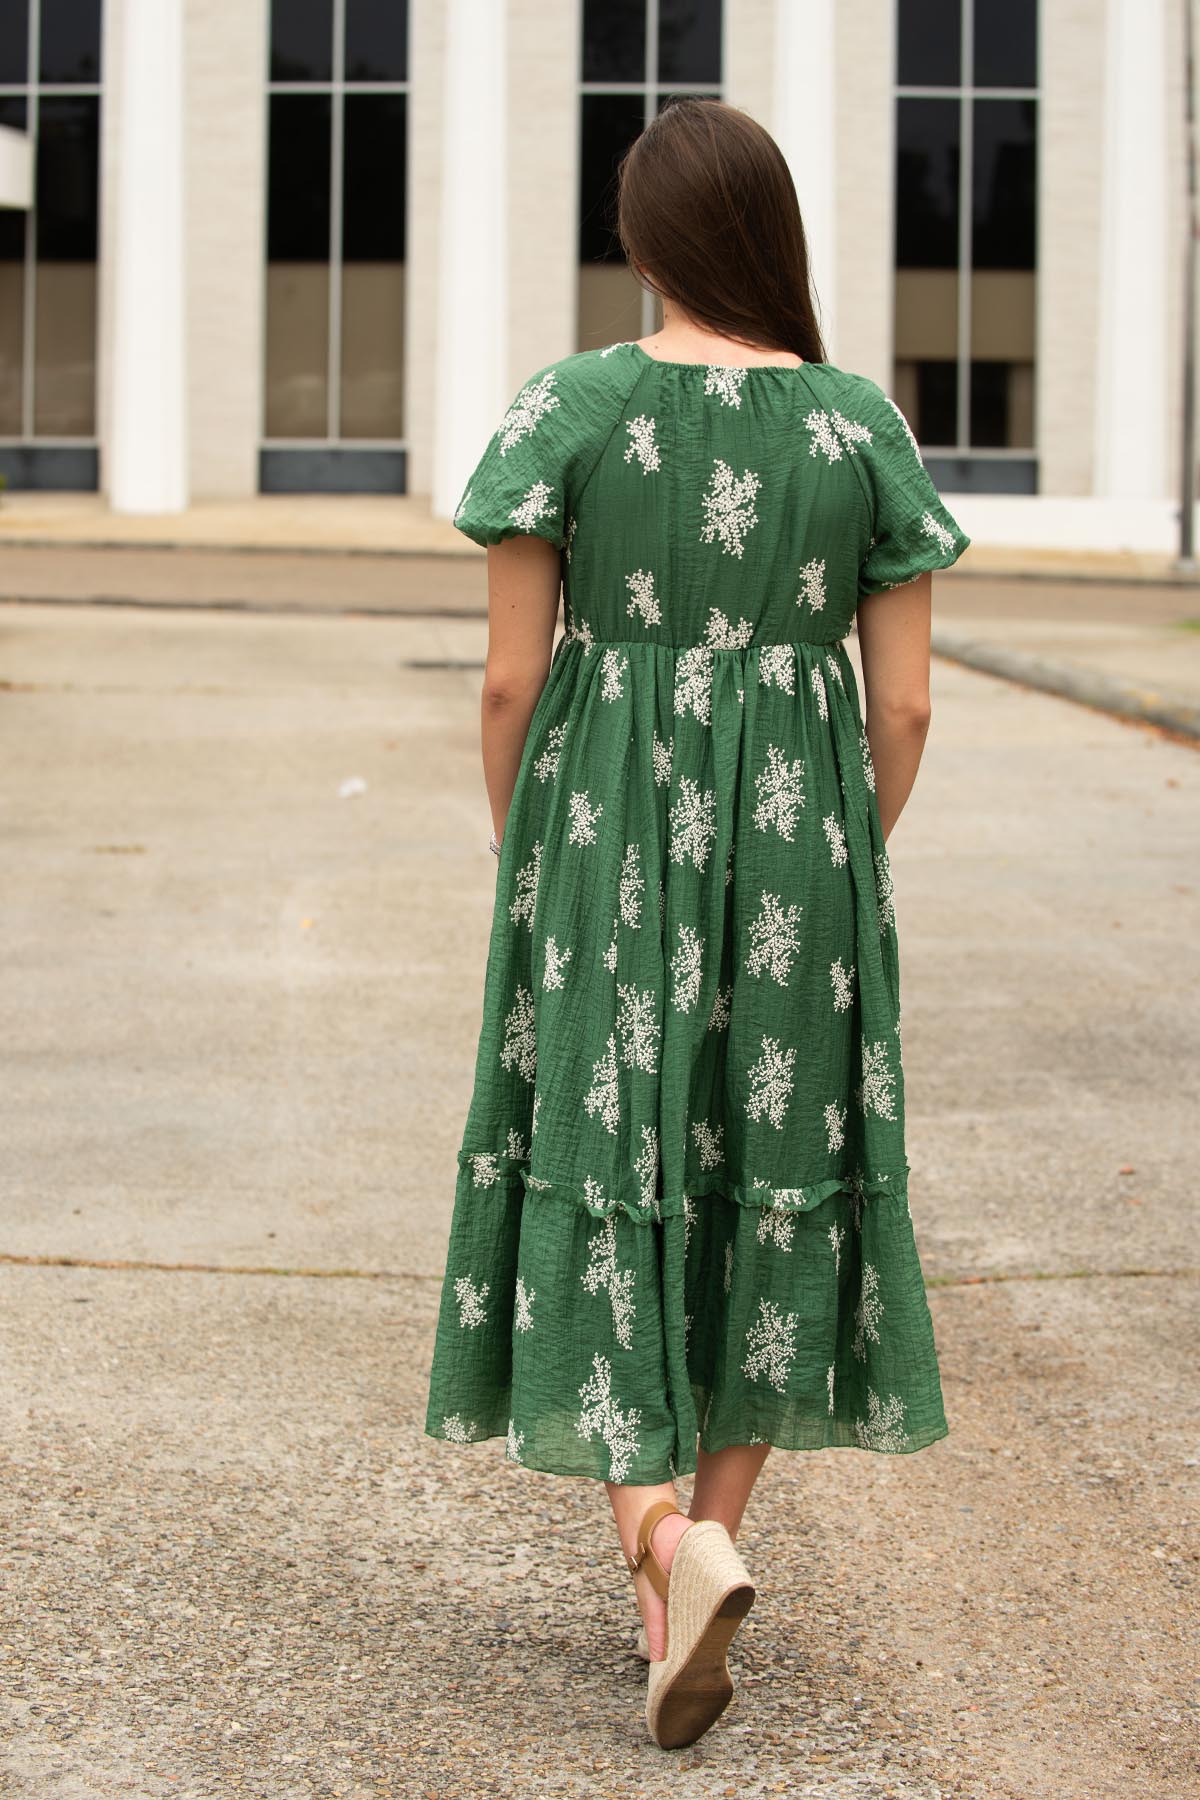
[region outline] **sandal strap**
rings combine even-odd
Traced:
[[[627,1563],[634,1576],[644,1564],[651,1583],[660,1597],[667,1599],[669,1574],[652,1548],[650,1540],[654,1528],[662,1517],[681,1511],[674,1503],[663,1500],[652,1504],[646,1511],[639,1526],[636,1547],[636,1556],[625,1555]]]

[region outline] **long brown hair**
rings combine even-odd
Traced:
[[[807,242],[791,172],[773,136],[747,113],[718,98],[684,97],[670,101],[629,146],[618,165],[617,237],[638,283],[675,301],[698,323],[753,348],[786,349],[813,363],[827,360],[812,298]]]

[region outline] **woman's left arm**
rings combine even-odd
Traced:
[[[543,537],[522,533],[487,547],[489,636],[481,700],[481,742],[485,781],[497,840],[501,841],[532,716],[549,672],[560,598],[562,569],[560,549]]]

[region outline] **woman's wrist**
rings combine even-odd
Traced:
[[[501,840],[498,838],[494,828],[493,828],[489,842],[489,847],[494,855],[500,856]]]

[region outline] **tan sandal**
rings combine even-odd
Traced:
[[[645,1720],[652,1737],[663,1748],[683,1747],[697,1741],[726,1709],[735,1691],[725,1658],[731,1641],[754,1601],[756,1589],[725,1527],[715,1520],[694,1522],[680,1537],[668,1575],[654,1557],[650,1576],[658,1588],[657,1574],[667,1576],[667,1641],[665,1658],[650,1662]],[[646,1527],[644,1520],[638,1543],[641,1550]],[[654,1555],[647,1544],[642,1560]],[[657,1502],[665,1511],[680,1510]]]

